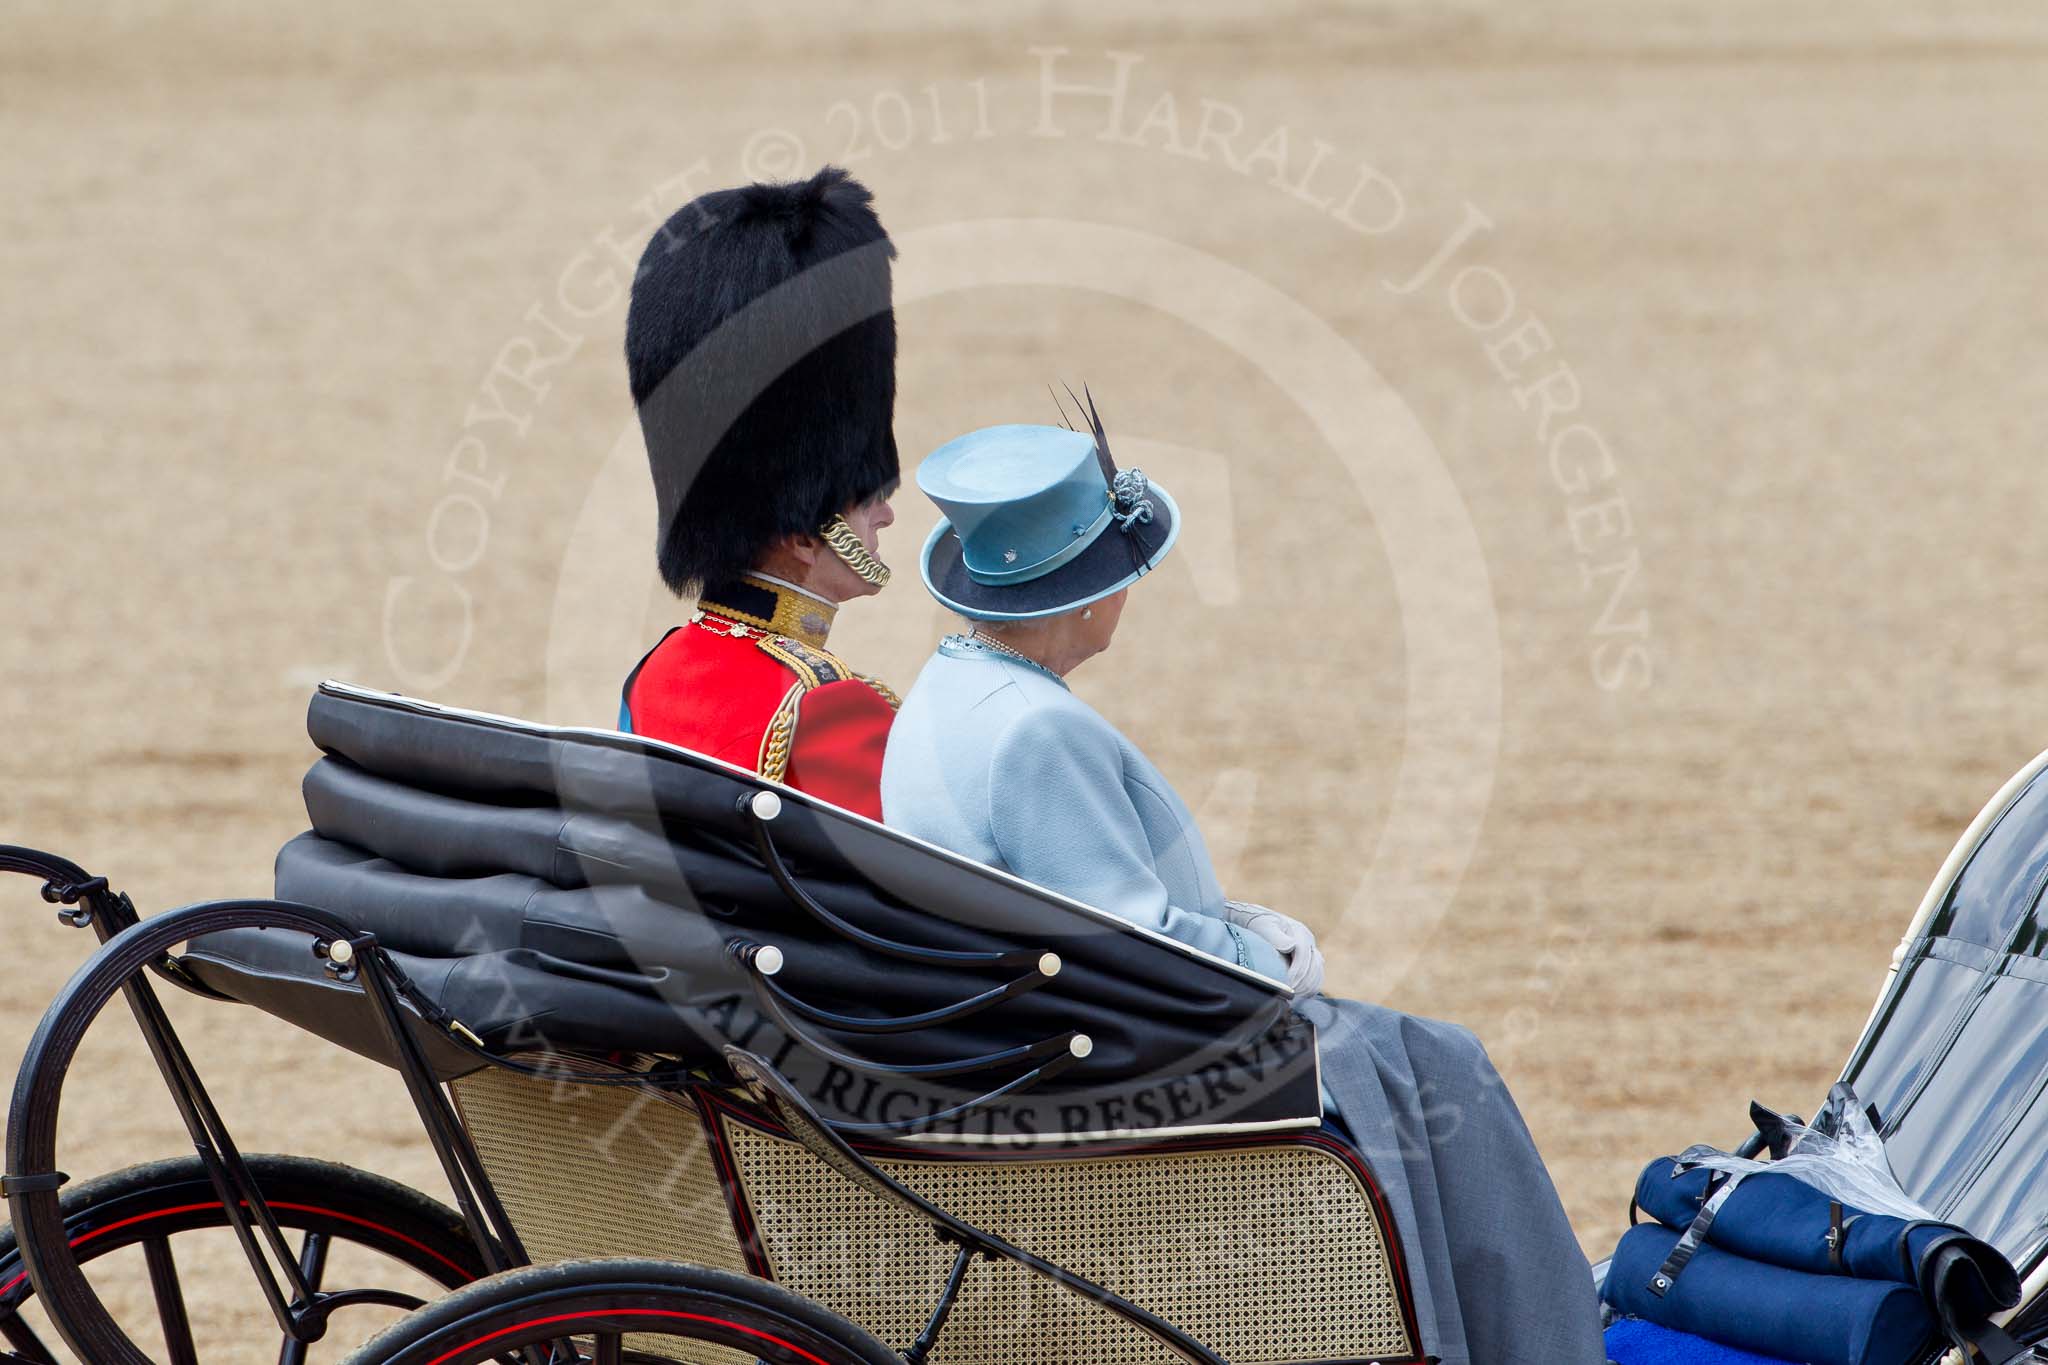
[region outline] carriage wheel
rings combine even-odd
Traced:
[[[340,1165],[292,1156],[249,1155],[246,1164],[282,1228],[303,1234],[300,1262],[317,1288],[330,1253],[339,1246],[365,1247],[416,1274],[393,1274],[393,1281],[425,1281],[444,1289],[466,1284],[483,1274],[483,1266],[456,1212],[397,1182]],[[192,1233],[226,1227],[225,1210],[197,1155],[130,1167],[66,1190],[61,1202],[64,1231],[76,1260],[84,1265],[139,1246],[137,1271],[146,1268],[169,1365],[188,1365],[198,1359],[193,1323],[178,1276],[177,1244]],[[35,1299],[12,1228],[0,1225],[0,1340],[21,1359],[43,1365],[56,1361],[53,1348],[19,1311]],[[280,1365],[301,1365],[308,1358],[303,1343],[287,1342],[280,1349]]]
[[[554,1355],[556,1365],[626,1365],[630,1362],[702,1359],[688,1345],[725,1347],[771,1365],[902,1365],[902,1358],[853,1323],[773,1283],[741,1275],[673,1262],[614,1259],[575,1261],[512,1270],[479,1281],[396,1323],[349,1358],[348,1365],[482,1365],[517,1359],[547,1359],[552,1344],[574,1342],[577,1356]]]

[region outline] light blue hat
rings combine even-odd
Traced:
[[[924,582],[935,598],[952,611],[975,619],[1018,620],[1060,615],[1119,591],[1156,566],[1172,547],[1179,530],[1178,508],[1166,491],[1135,468],[1117,471],[1090,403],[1092,434],[1059,427],[1012,424],[976,430],[946,443],[927,456],[916,471],[918,486],[944,514],[921,553]]]

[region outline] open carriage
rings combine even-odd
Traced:
[[[340,1356],[360,1305],[410,1310],[348,1359],[369,1363],[548,1362],[1419,1362],[1426,1358],[1396,1228],[1367,1161],[1321,1105],[1315,1034],[1266,979],[730,767],[635,736],[540,727],[328,684],[313,699],[308,726],[323,754],[304,783],[312,829],[280,852],[277,901],[205,903],[139,919],[127,898],[71,862],[25,850],[0,850],[0,866],[44,879],[44,895],[104,944],[56,998],[24,1057],[9,1116],[5,1178],[12,1228],[0,1245],[0,1360],[49,1363],[61,1342],[94,1365],[199,1358],[173,1247],[191,1228],[232,1228],[276,1320],[283,1363]],[[1909,1189],[1995,1242],[2029,1277],[2012,1336],[2047,1335],[2048,1202],[2029,1188],[2048,1146],[2048,1031],[2038,1027],[2048,936],[2036,931],[2048,866],[2048,785],[2037,762],[1989,806],[1938,878],[1847,1073],[1878,1108]],[[454,1192],[455,1208],[345,1167],[238,1151],[162,1009],[156,983],[255,1007],[398,1069]],[[179,1106],[197,1154],[71,1185],[61,1173],[56,1133],[62,1086],[83,1032],[121,995]],[[94,1292],[85,1265],[115,1248],[143,1248],[161,1331],[132,1340]],[[347,1241],[448,1290],[437,1300],[379,1283],[329,1283],[329,1251]]]

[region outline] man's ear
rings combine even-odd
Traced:
[[[781,538],[784,549],[806,569],[813,567],[824,548],[823,542],[815,535],[792,533]]]

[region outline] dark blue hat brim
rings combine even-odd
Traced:
[[[962,542],[949,521],[942,517],[925,544],[920,565],[927,589],[944,607],[968,618],[990,620],[1019,620],[1050,617],[1080,608],[1129,586],[1161,563],[1178,538],[1180,520],[1176,503],[1156,481],[1147,490],[1154,503],[1154,519],[1125,531],[1112,522],[1079,555],[1040,577],[1014,583],[986,584],[973,579],[964,563]]]

